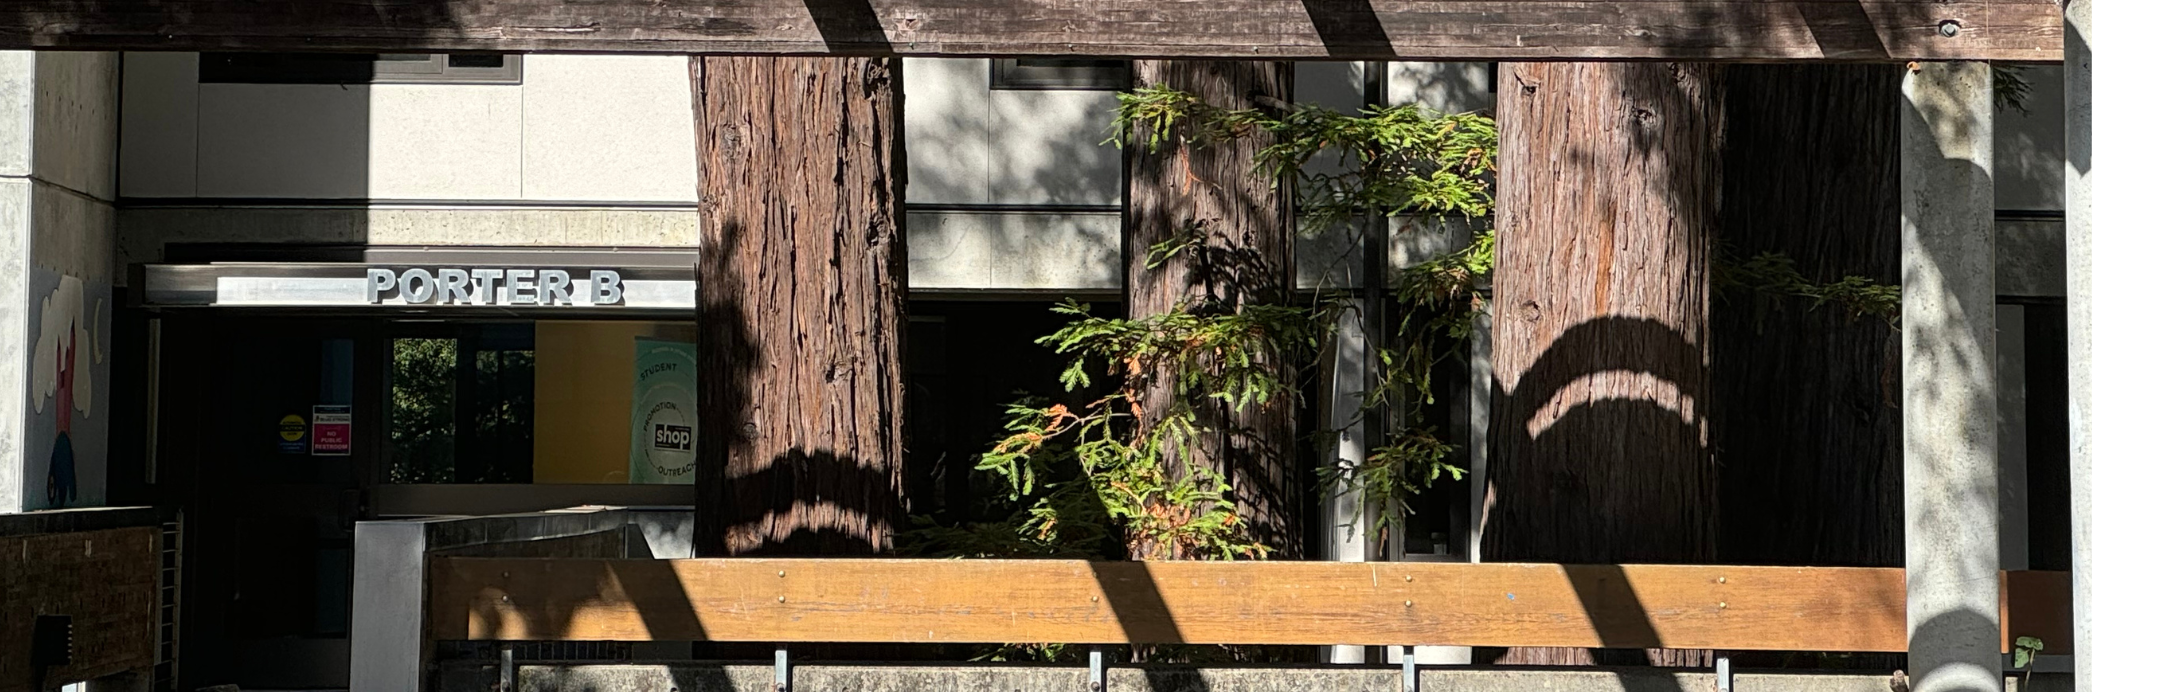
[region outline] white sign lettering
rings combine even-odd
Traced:
[[[412,305],[620,305],[624,299],[623,282],[617,270],[592,269],[584,282],[573,281],[571,274],[562,269],[486,268],[413,268],[399,271],[391,268],[369,268],[366,272],[371,303],[380,304],[392,296],[401,303]]]

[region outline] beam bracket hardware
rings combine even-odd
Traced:
[[[1088,686],[1089,692],[1105,692],[1107,685],[1107,678],[1106,673],[1107,659],[1104,647],[1098,645],[1090,647],[1088,654],[1089,669]]]
[[[1401,661],[1402,669],[1402,681],[1401,686],[1403,692],[1419,692],[1419,686],[1418,673],[1415,661],[1415,646],[1405,645],[1402,649]]]
[[[517,685],[516,670],[516,659],[511,645],[505,643],[500,645],[499,656],[497,692],[516,692]]]
[[[1729,657],[1720,656],[1715,659],[1716,685],[1717,692],[1734,692],[1734,677]]]
[[[774,681],[773,686],[774,692],[789,692],[792,686],[792,667],[789,658],[787,645],[776,645],[774,657]]]

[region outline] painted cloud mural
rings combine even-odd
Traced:
[[[51,399],[59,396],[63,402],[72,402],[72,408],[86,416],[94,412],[93,364],[104,361],[95,334],[91,333],[99,314],[86,309],[84,287],[81,280],[73,276],[62,275],[57,288],[43,299],[40,306],[41,323],[32,359],[31,386],[34,411],[43,412]],[[101,298],[94,307],[99,312],[105,308]],[[68,392],[60,392],[64,385]]]

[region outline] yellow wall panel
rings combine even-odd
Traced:
[[[613,321],[543,321],[535,324],[535,391],[534,483],[627,483],[636,338],[643,336],[693,341],[695,329],[689,323]]]

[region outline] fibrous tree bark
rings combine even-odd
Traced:
[[[1493,282],[1493,369],[1499,388],[1495,395],[1488,523],[1482,546],[1485,560],[1581,563],[1698,563],[1712,560],[1716,546],[1717,495],[1709,439],[1709,298],[1724,135],[1724,69],[1707,65],[1658,63],[1508,63],[1500,74],[1497,262]],[[1521,662],[1589,663],[1587,652],[1562,650],[1508,656]],[[1655,663],[1692,659],[1653,654]]]
[[[856,554],[888,551],[902,518],[902,370],[905,276],[897,58],[697,57],[690,63],[696,100],[701,235],[697,308],[700,371],[696,551],[701,556],[760,554]]]
[[[1852,315],[1838,305],[1811,306],[1807,298],[1783,298],[1728,285],[1714,307],[1711,333],[1715,351],[1712,437],[1720,459],[1720,563],[1843,566],[1900,566],[1904,555],[1902,512],[1901,364],[1898,334],[1882,318]],[[1797,274],[1817,282],[1859,275],[1887,285],[1899,281],[1899,67],[1887,65],[1762,65],[1730,67],[1722,245],[1735,261],[1772,251],[1790,259]]]
[[[1254,175],[1254,156],[1273,141],[1265,133],[1198,145],[1172,143],[1155,150],[1135,145],[1128,158],[1129,200],[1126,211],[1126,298],[1129,315],[1138,318],[1183,309],[1224,312],[1249,304],[1280,303],[1288,298],[1294,233],[1289,187]],[[1195,443],[1191,463],[1223,474],[1252,536],[1280,557],[1298,557],[1302,551],[1303,486],[1310,478],[1296,468],[1293,405],[1283,396],[1239,410],[1213,398],[1183,402],[1195,408],[1198,425],[1220,433]],[[1289,63],[1250,61],[1142,61],[1133,63],[1134,86],[1167,85],[1221,108],[1253,108],[1289,101],[1293,72]],[[1143,426],[1176,404],[1167,378],[1159,378],[1142,396]],[[1150,267],[1150,249],[1164,242],[1190,239],[1194,245]],[[1165,555],[1135,555],[1139,557],[1190,557]]]

